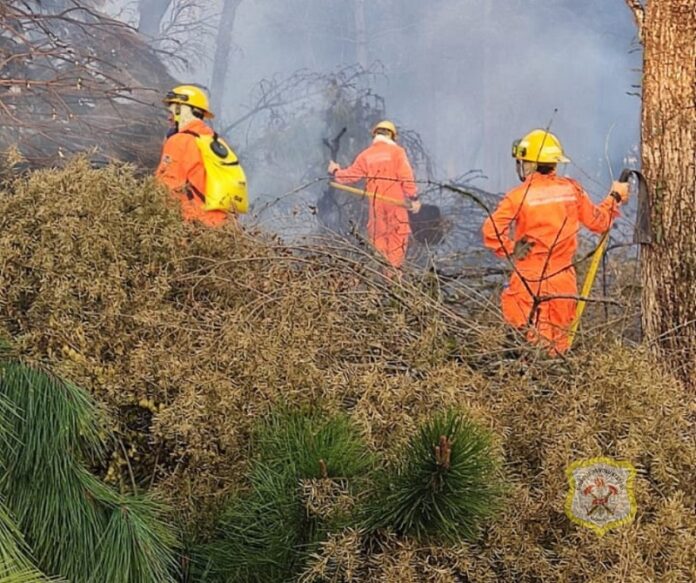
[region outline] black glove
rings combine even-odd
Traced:
[[[521,260],[527,257],[531,250],[534,246],[534,242],[530,241],[525,237],[522,237],[520,240],[516,241],[514,247],[513,251],[512,256],[515,260]]]

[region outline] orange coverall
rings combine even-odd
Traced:
[[[197,220],[210,227],[216,227],[222,225],[226,221],[227,213],[220,211],[205,211],[204,206],[204,200],[206,184],[206,174],[202,158],[196,142],[195,136],[185,132],[190,132],[200,135],[213,135],[214,131],[201,120],[195,119],[167,139],[164,144],[160,163],[156,172],[156,178],[168,187],[171,193],[181,204],[183,217],[190,221]]]
[[[534,295],[541,297],[560,295],[577,296],[576,272],[572,264],[577,246],[577,234],[581,224],[596,233],[605,232],[618,214],[617,204],[610,195],[600,205],[594,205],[579,183],[567,178],[558,177],[553,173],[546,175],[534,173],[520,185],[507,193],[492,216],[486,219],[482,228],[484,244],[500,257],[512,255],[515,243],[524,237],[534,244],[527,256],[515,261],[516,270],[501,297],[503,317],[517,329],[530,325],[528,339],[533,342],[541,341],[553,353],[561,353],[568,349],[568,334],[575,315],[576,299],[553,299],[541,302],[532,315],[533,299],[520,277],[524,278]],[[509,232],[514,224],[514,236]]]
[[[350,167],[336,171],[335,180],[342,184],[350,184],[365,179],[365,190],[400,201],[415,199],[417,192],[413,171],[403,148],[385,137],[377,135],[370,146],[360,153]],[[411,232],[407,208],[374,199],[369,199],[369,215],[367,229],[369,240],[377,251],[384,256],[393,267],[399,268],[403,265],[406,255],[409,236]]]

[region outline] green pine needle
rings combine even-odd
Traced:
[[[10,421],[10,429],[16,440],[14,448],[0,442],[0,457],[6,470],[0,477],[0,492],[17,518],[18,525],[25,534],[39,564],[45,571],[78,580],[88,572],[94,560],[93,551],[104,522],[103,513],[87,488],[88,475],[82,464],[83,458],[91,459],[100,453],[103,444],[99,435],[98,417],[95,406],[85,392],[46,373],[15,362],[7,362],[0,369],[0,394],[12,404],[16,411]]]
[[[48,579],[38,572],[29,557],[29,549],[25,542],[22,534],[19,530],[7,509],[0,503],[0,583],[45,583]]]
[[[275,464],[280,463],[293,465],[296,469],[297,476],[305,479],[329,477],[334,478],[351,478],[362,474],[370,468],[372,462],[358,429],[346,415],[325,416],[320,412],[306,412],[294,410],[274,412],[267,421],[260,425],[255,434],[254,449],[261,462]]]
[[[478,533],[483,522],[492,517],[499,508],[501,495],[503,491],[500,479],[500,462],[492,446],[490,434],[455,411],[437,416],[425,424],[410,441],[396,467],[383,470],[376,479],[376,486],[367,509],[367,526],[371,529],[389,529],[401,534],[408,534],[420,539],[440,539],[451,542],[474,538]]]
[[[295,483],[288,474],[263,465],[257,465],[252,476],[253,487],[249,495],[234,499],[227,510],[219,530],[219,538],[204,549],[203,557],[197,561],[207,569],[208,577],[205,581],[224,581],[269,583],[287,581],[294,568],[295,550],[301,543],[305,524],[301,504],[295,493]]]
[[[44,468],[53,464],[62,465],[67,458],[72,459],[77,456],[89,460],[101,456],[105,444],[100,436],[99,413],[92,399],[85,391],[46,372],[32,368],[17,362],[9,362],[0,365],[0,394],[12,404],[18,414],[13,416],[12,430],[23,447],[21,457],[6,451],[0,451],[0,457],[13,460],[14,471],[29,475],[36,468]]]
[[[122,497],[119,504],[112,508],[107,524],[101,535],[95,554],[98,559],[89,583],[128,583],[133,582],[162,583],[173,582],[176,571],[176,563],[173,549],[176,543],[170,526],[162,520],[163,508],[150,498]]]
[[[50,581],[57,582],[57,579],[48,579],[36,571],[28,570],[5,575],[2,574],[1,565],[0,567],[0,583],[46,583]]]
[[[162,519],[162,509],[150,500],[120,496],[88,472],[84,463],[99,459],[103,451],[99,410],[86,392],[49,374],[9,360],[0,365],[0,410],[0,447],[0,493],[17,519],[17,525],[25,535],[39,566],[46,572],[64,576],[75,583],[115,582],[162,583],[173,580],[175,539],[170,528]],[[12,407],[1,407],[8,402]]]
[[[363,475],[372,462],[359,432],[346,416],[325,417],[321,414],[298,411],[283,411],[271,415],[269,419],[258,427],[253,440],[253,457],[256,461],[250,473],[250,493],[232,500],[220,527],[218,539],[204,548],[198,563],[206,572],[200,581],[266,583],[290,581],[302,567],[307,557],[328,534],[341,528],[347,517],[339,515],[325,517],[308,514],[302,494],[302,480],[339,480],[347,483]]]

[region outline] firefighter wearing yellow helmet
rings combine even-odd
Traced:
[[[209,227],[218,227],[225,223],[229,214],[236,212],[245,213],[248,209],[248,195],[244,172],[234,152],[205,121],[214,117],[210,109],[208,96],[204,90],[194,85],[180,85],[168,92],[163,100],[175,125],[164,144],[160,163],[156,173],[157,179],[169,188],[172,195],[180,202],[183,216],[187,220],[200,222]]]
[[[390,132],[393,140],[396,140],[398,137],[398,132],[396,127],[394,123],[387,120],[383,120],[378,123],[373,127],[372,131],[372,135],[374,136],[385,131]]]
[[[200,118],[210,119],[214,118],[214,114],[210,111],[209,98],[205,91],[198,87],[193,85],[180,85],[168,92],[163,100],[166,105],[172,105],[187,106],[201,113]]]
[[[482,231],[484,244],[498,256],[514,260],[515,270],[501,298],[503,316],[513,327],[523,330],[530,341],[541,345],[553,354],[564,353],[569,347],[569,333],[575,314],[577,290],[574,257],[577,247],[577,236],[582,226],[596,233],[606,232],[619,213],[618,207],[628,201],[628,187],[626,183],[614,182],[609,195],[596,206],[579,182],[556,174],[557,164],[569,162],[558,139],[550,132],[536,129],[513,143],[512,154],[515,159],[522,184],[506,193],[498,207],[484,223]]]

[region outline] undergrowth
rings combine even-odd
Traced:
[[[269,522],[296,525],[306,516],[284,470],[264,462],[253,441],[258,422],[280,406],[324,411],[325,417],[348,416],[376,467],[399,467],[401,453],[428,419],[447,410],[459,410],[494,436],[496,451],[502,452],[506,479],[505,508],[486,524],[480,539],[446,545],[380,529],[370,535],[355,527],[336,531],[317,518],[319,537],[298,538],[300,551],[287,551],[294,570],[302,580],[391,581],[548,581],[579,580],[691,581],[696,560],[696,488],[691,476],[696,458],[693,408],[682,387],[652,359],[645,346],[621,343],[620,331],[633,324],[632,306],[619,288],[601,292],[617,300],[604,318],[602,306],[594,308],[571,354],[554,361],[515,340],[510,344],[500,317],[495,278],[481,272],[443,279],[407,268],[402,281],[385,279],[381,265],[364,246],[328,241],[288,244],[255,231],[252,216],[244,230],[231,225],[214,232],[182,222],[163,192],[122,165],[96,171],[80,160],[61,169],[36,172],[5,187],[0,197],[0,325],[15,341],[17,354],[86,389],[106,412],[124,445],[108,486],[155,491],[205,537],[213,538],[223,499],[254,500],[256,488],[288,503],[269,512]],[[601,539],[571,523],[563,514],[568,464],[597,455],[630,461],[636,466],[637,520]],[[2,493],[3,500],[31,546],[42,531],[22,494]],[[301,468],[310,474],[298,487],[317,509],[320,495],[339,495],[339,491],[319,492],[322,470],[311,454]],[[85,509],[65,518],[66,525],[87,526],[93,511],[65,484],[67,499]],[[47,463],[60,485],[66,476],[80,476],[65,455]],[[69,554],[45,560],[77,568],[86,558]],[[281,557],[294,541],[271,541]],[[383,521],[406,532],[409,519]],[[239,518],[266,520],[261,508]],[[29,479],[20,464],[13,472],[24,485]],[[79,445],[80,456],[94,454],[86,442]],[[609,261],[610,272],[620,275],[622,266]],[[94,432],[83,419],[87,443]],[[33,558],[43,557],[39,540]]]

